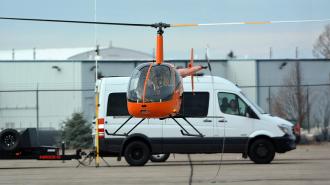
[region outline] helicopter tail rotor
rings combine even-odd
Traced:
[[[208,45],[206,48],[205,56],[205,60],[206,58],[208,68],[210,72],[210,75],[213,76],[212,72],[212,68],[210,63],[209,58]]]
[[[194,59],[194,52],[193,48],[191,48],[191,52],[190,61],[188,65],[188,68],[192,68],[193,67]],[[194,95],[194,73],[193,73],[189,76],[191,76],[191,80],[192,92]]]

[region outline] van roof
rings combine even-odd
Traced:
[[[204,85],[209,84],[211,85],[213,81],[214,86],[212,87],[215,89],[222,89],[226,90],[227,89],[233,91],[240,91],[240,87],[239,89],[235,84],[228,80],[217,76],[195,76],[194,79],[194,83],[197,88],[199,84],[200,85]],[[130,77],[106,77],[101,79],[101,84],[114,85],[125,85],[125,88],[129,82]],[[190,87],[191,82],[191,78],[189,77],[187,77],[183,79],[184,87]]]

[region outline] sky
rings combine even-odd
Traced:
[[[252,21],[283,20],[312,19],[330,19],[330,0],[221,0],[96,0],[96,21],[139,23],[153,23],[157,22],[176,23],[198,23],[221,22]],[[219,59],[224,58],[232,49],[238,58],[269,58],[269,48],[272,48],[273,58],[295,58],[295,47],[298,47],[299,58],[313,58],[312,50],[313,45],[327,23],[303,23],[260,25],[240,25],[209,27],[179,28],[169,28],[164,31],[164,47],[165,59],[184,59],[189,58],[190,48],[195,48],[196,58],[204,58],[206,46],[208,46],[210,58]],[[47,23],[0,20],[0,50],[39,48],[54,48],[93,47],[96,43],[107,48],[112,41],[113,46],[128,48],[151,53],[155,47],[156,30],[152,28],[144,28],[109,26],[100,26],[58,23]],[[26,1],[18,0],[0,0],[0,17],[16,17],[94,21],[95,11],[95,0],[30,0]]]

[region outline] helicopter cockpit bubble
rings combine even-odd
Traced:
[[[180,77],[178,73],[175,69],[173,65],[165,63],[160,64],[150,63],[146,63],[140,65],[136,67],[131,76],[128,89],[127,96],[128,101],[133,102],[141,103],[142,102],[148,103],[155,102],[160,102],[167,101],[171,99],[176,88],[178,88],[178,83],[180,83]]]

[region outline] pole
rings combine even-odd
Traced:
[[[98,112],[99,98],[98,87],[96,87],[96,91],[95,102],[96,105],[95,106],[96,110],[95,108],[95,117],[96,117],[95,121],[96,129],[95,128],[96,136],[95,141],[96,155],[95,162],[96,167],[99,167],[100,160],[99,155],[99,126],[98,122],[99,110]]]
[[[299,55],[299,51],[297,46],[295,49],[295,58],[298,59]]]
[[[310,109],[309,105],[310,107],[309,102],[309,88],[307,85],[307,92],[306,96],[307,102],[307,114],[308,118],[307,119],[308,129],[308,133],[310,133]]]
[[[61,146],[62,152],[62,156],[63,158],[62,163],[65,163],[64,157],[65,155],[65,143],[66,142],[62,141]]]
[[[306,116],[302,114],[305,114],[303,109],[304,109],[302,102],[303,100],[304,102],[303,97],[301,85],[301,77],[300,62],[298,60],[298,48],[296,48],[296,56],[297,58],[295,66],[296,74],[296,95],[297,105],[298,113],[298,117],[297,119],[298,123],[302,125],[304,120],[303,117]]]
[[[96,136],[95,141],[96,148],[95,165],[97,167],[99,167],[100,162],[99,151],[99,129],[98,118],[99,114],[98,110],[99,106],[99,100],[98,87],[96,84],[95,95],[95,128],[96,133],[95,136]],[[95,81],[97,85],[98,75],[98,67],[99,49],[99,45],[97,45],[97,26],[95,23],[94,28],[94,38],[96,47],[95,64]],[[94,21],[96,21],[97,17],[96,13],[97,11],[97,0],[94,0]]]
[[[268,108],[269,110],[268,109],[270,115],[271,113],[271,86],[269,86],[268,89]]]
[[[36,48],[33,48],[33,60],[36,60]]]
[[[39,137],[39,93],[38,84],[37,82],[36,97],[36,120],[37,134],[38,139]]]
[[[15,49],[13,47],[12,52],[12,60],[15,60]]]
[[[95,143],[96,151],[95,166],[98,167],[99,167],[100,162],[99,151],[99,126],[98,122],[99,112],[98,110],[99,106],[99,99],[98,86],[96,86],[95,93],[95,113],[96,121],[95,119],[96,131],[95,129],[96,133]],[[95,80],[96,84],[97,84],[98,76],[98,64],[99,50],[99,46],[98,44],[96,49],[95,64]]]
[[[96,45],[96,47],[95,54],[96,52],[95,59],[95,78],[97,81],[98,77],[98,63],[100,51],[99,50],[99,45]]]

